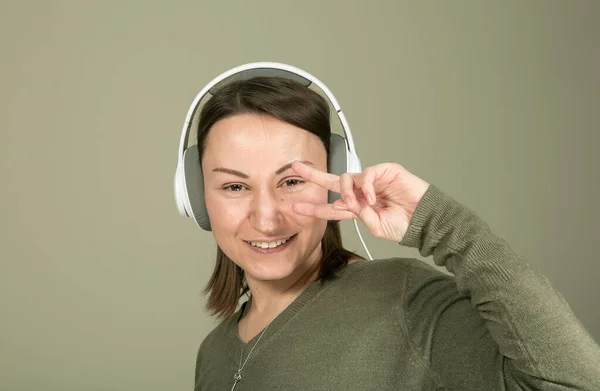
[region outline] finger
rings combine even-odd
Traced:
[[[374,211],[374,209],[367,205],[361,209],[360,213],[358,217],[374,236],[375,235],[377,238],[381,229],[381,223],[379,215]]]
[[[323,204],[301,203],[295,203],[292,208],[295,212],[301,215],[319,218],[329,220],[348,220],[355,219],[358,217],[349,211],[337,210],[333,209],[333,204]]]
[[[339,177],[333,174],[327,173],[312,167],[299,161],[295,161],[292,165],[292,169],[299,175],[305,179],[329,190],[340,193],[339,181]]]
[[[380,228],[381,224],[379,216],[370,205],[370,197],[375,201],[373,183],[377,174],[375,170],[366,170],[366,172],[355,174],[344,174],[340,176],[340,186],[343,199],[334,202],[334,209],[345,207],[356,216],[368,227],[371,232],[377,232]],[[365,195],[364,199],[355,193],[355,188],[360,188]]]
[[[359,216],[351,212],[350,211],[352,217],[347,218],[350,219],[358,219],[364,223],[371,233],[377,237],[382,237],[382,229],[383,229],[379,215],[374,211],[374,209],[367,205],[361,208]],[[347,208],[343,200],[339,199],[330,205],[334,211],[346,211]],[[331,215],[333,220],[345,220],[346,215],[335,215],[332,213]],[[314,212],[313,208],[310,213]],[[308,204],[311,205],[315,204]]]
[[[348,209],[345,203],[342,199],[338,199],[331,204],[333,209],[336,210],[340,210],[347,211]]]
[[[342,198],[345,203],[347,208],[354,213],[358,212],[357,208],[358,204],[354,192],[355,183],[352,175],[345,173],[340,176],[340,191]]]
[[[357,177],[355,181],[362,191],[369,205],[374,205],[376,202],[376,193],[374,187],[374,183],[377,174],[375,170],[366,169],[361,176]]]

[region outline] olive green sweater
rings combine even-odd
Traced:
[[[235,391],[294,390],[380,390],[600,390],[600,348],[582,326],[559,293],[503,240],[492,233],[488,227],[476,214],[447,196],[434,186],[430,186],[417,208],[401,245],[418,248],[422,256],[432,256],[436,264],[447,268],[454,276],[447,275],[419,260],[398,258],[352,263],[338,272],[335,280],[313,283],[271,323],[244,368]],[[245,359],[258,336],[245,345],[238,337],[237,322],[246,307],[245,303],[240,310],[217,326],[202,342],[197,356],[195,391],[231,390],[239,364],[241,348]]]

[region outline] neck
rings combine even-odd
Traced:
[[[316,257],[312,262],[306,264],[306,267],[300,268],[291,275],[284,279],[273,281],[265,281],[257,280],[247,277],[248,285],[252,296],[249,309],[246,315],[255,318],[268,319],[269,321],[274,318],[299,296],[310,284],[316,280],[319,270],[319,257]]]

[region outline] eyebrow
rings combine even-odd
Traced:
[[[237,170],[222,167],[218,167],[213,169],[213,172],[221,172],[237,176],[246,179],[250,177],[246,174]],[[292,167],[292,163],[288,163],[280,168],[275,172],[275,175],[278,175],[284,172]],[[312,162],[308,161],[301,161],[302,163],[315,166]]]

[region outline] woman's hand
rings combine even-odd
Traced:
[[[428,183],[408,171],[400,165],[395,163],[385,163],[365,168],[362,173],[345,174],[338,176],[321,171],[300,162],[295,161],[292,166],[293,170],[304,179],[327,189],[341,194],[342,198],[331,204],[298,203],[293,206],[293,210],[299,214],[331,220],[337,220],[360,219],[370,231],[373,236],[397,242],[401,241],[407,230],[411,219],[417,205],[429,187]]]

